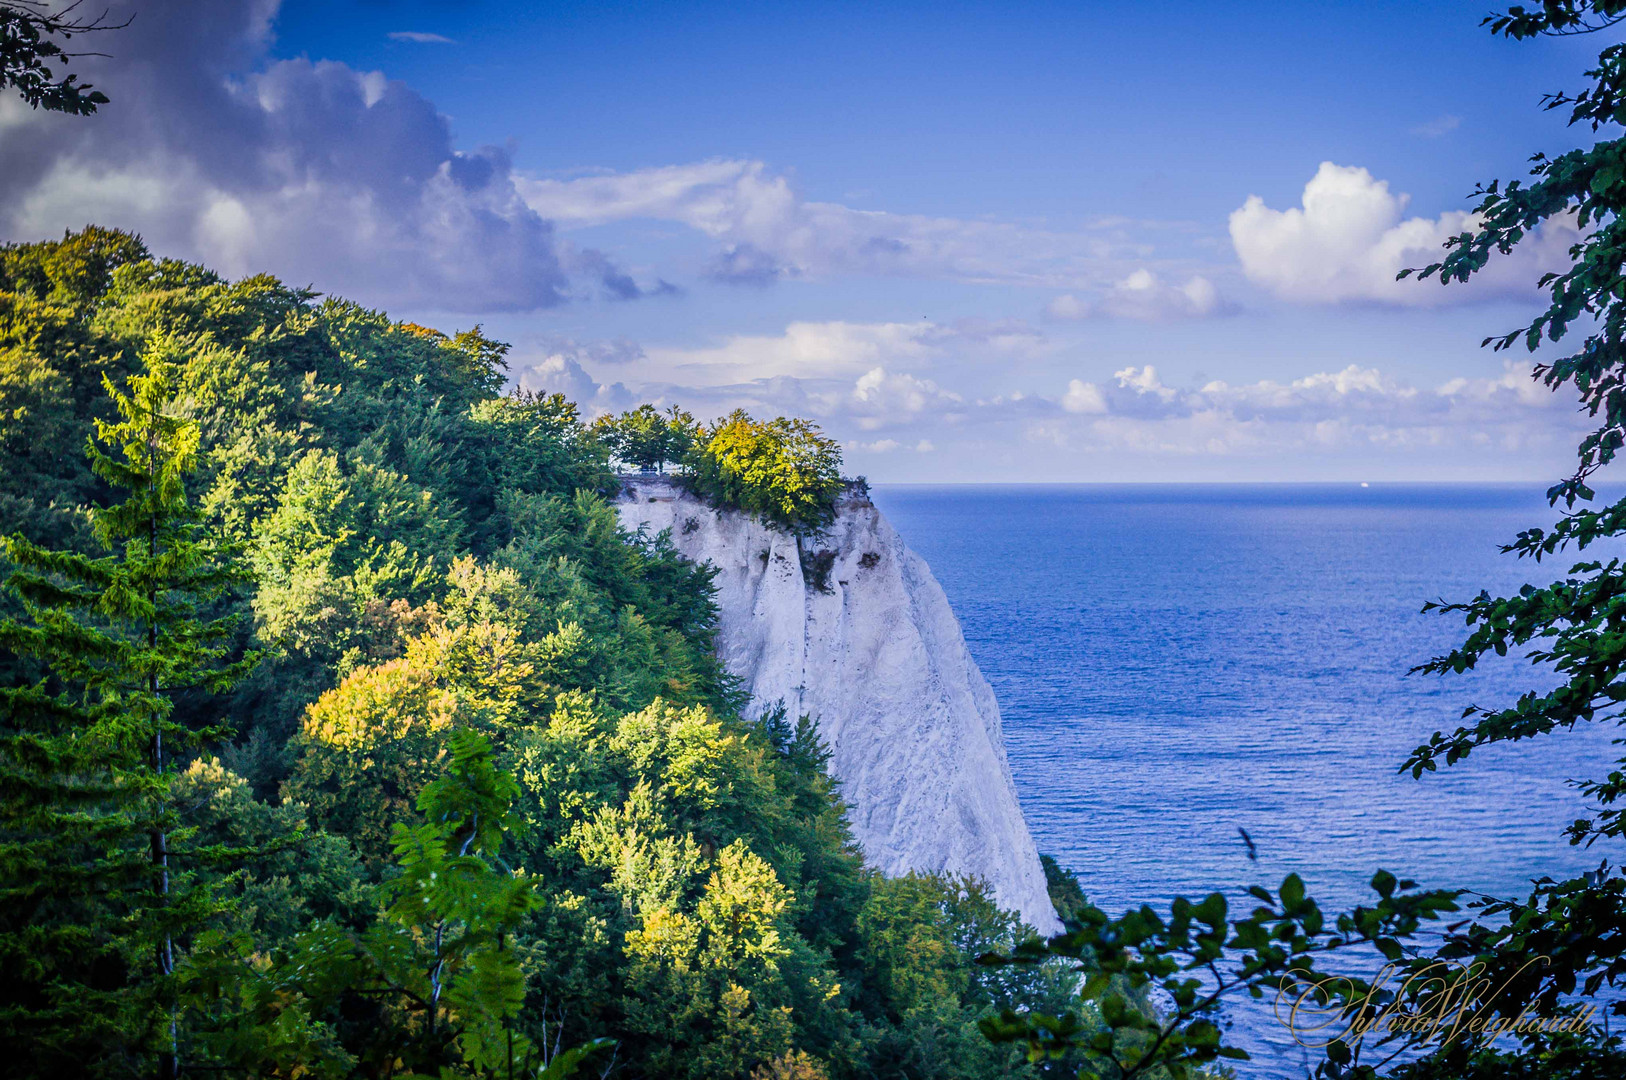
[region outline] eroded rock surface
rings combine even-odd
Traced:
[[[914,869],[979,874],[991,883],[1002,905],[1017,910],[1041,932],[1059,932],[1036,849],[1021,813],[1005,755],[998,703],[968,651],[953,611],[926,563],[909,549],[868,498],[854,493],[840,501],[836,520],[823,538],[799,546],[792,535],[737,512],[714,510],[666,478],[630,480],[618,508],[627,528],[671,531],[673,543],[689,559],[718,567],[719,653],[730,671],[741,678],[757,709],[782,701],[793,715],[812,714],[832,752],[830,767],[852,808],[852,828],[872,864],[890,875]],[[821,572],[815,557],[822,552],[828,564],[827,581],[809,582]]]

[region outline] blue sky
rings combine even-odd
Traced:
[[[1482,4],[620,5],[173,0],[162,5],[118,2],[138,14],[91,73],[115,101],[90,122],[0,106],[0,238],[33,240],[91,220],[138,229],[154,248],[241,274],[263,269],[451,330],[479,322],[510,343],[517,382],[570,394],[590,413],[652,399],[711,416],[735,407],[810,415],[845,444],[849,470],[883,481],[1553,479],[1571,459],[1577,423],[1568,404],[1530,386],[1522,366],[1476,345],[1536,311],[1532,281],[1561,258],[1571,234],[1556,228],[1479,285],[1454,290],[1391,281],[1459,227],[1475,181],[1522,174],[1531,151],[1566,149],[1579,137],[1537,106],[1541,92],[1571,86],[1604,41],[1594,37],[1510,44],[1479,30]]]

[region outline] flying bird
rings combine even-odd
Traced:
[[[1257,848],[1256,844],[1245,829],[1239,826],[1238,832],[1243,841],[1246,846],[1247,852],[1247,856],[1250,861],[1257,861]]]

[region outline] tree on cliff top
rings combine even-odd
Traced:
[[[694,490],[713,504],[745,510],[798,534],[816,532],[834,520],[834,501],[842,489],[840,469],[842,459],[839,445],[808,420],[781,417],[765,422],[755,420],[742,410],[738,410],[702,432],[684,462]]]
[[[594,425],[594,430],[616,460],[627,466],[647,471],[664,471],[665,464],[681,462],[694,445],[701,428],[692,415],[675,405],[669,407],[664,413],[647,403],[623,413],[601,417]]]

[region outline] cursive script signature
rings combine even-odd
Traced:
[[[1482,976],[1482,966],[1439,961],[1404,975],[1401,963],[1387,963],[1364,989],[1347,976],[1329,976],[1313,980],[1301,980],[1277,993],[1275,1015],[1300,1045],[1316,1050],[1340,1040],[1354,1048],[1369,1036],[1405,1036],[1417,1042],[1444,1045],[1467,1034],[1492,1039],[1507,1034],[1538,1032],[1581,1032],[1593,1026],[1597,1007],[1590,1003],[1577,1012],[1554,1016],[1535,1015],[1529,1002],[1515,1010],[1504,999],[1508,985],[1533,966],[1550,962],[1546,956],[1533,957],[1499,985]]]

